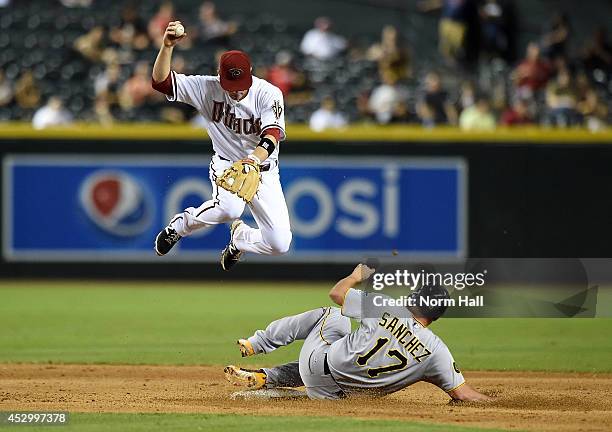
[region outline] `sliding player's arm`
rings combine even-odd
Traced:
[[[343,306],[346,295],[349,290],[359,283],[369,278],[373,274],[375,270],[362,264],[358,264],[351,274],[337,282],[335,286],[330,290],[329,295],[332,301],[338,305]]]
[[[447,346],[442,342],[431,357],[427,360],[428,364],[424,374],[424,381],[429,382],[437,386],[447,393],[455,402],[485,402],[493,399],[475,390],[467,384],[463,375],[457,366],[451,353]]]
[[[459,387],[451,391],[447,392],[451,398],[455,401],[460,402],[484,402],[493,400],[492,398],[481,393],[470,387],[466,382]]]

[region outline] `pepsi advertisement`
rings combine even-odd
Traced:
[[[3,254],[6,261],[79,261],[86,262],[99,261],[216,262],[229,239],[228,225],[224,224],[205,228],[182,240],[166,257],[158,258],[153,250],[153,239],[175,214],[190,206],[197,207],[212,196],[208,170],[210,159],[205,156],[146,156],[14,155],[5,157],[3,164]],[[422,260],[451,261],[465,257],[467,249],[467,166],[462,158],[289,157],[280,159],[280,175],[291,220],[293,239],[290,252],[274,259],[296,262],[353,262],[367,256],[396,255]],[[247,205],[243,218],[248,224],[255,226]],[[248,253],[244,260],[255,261],[267,258]]]

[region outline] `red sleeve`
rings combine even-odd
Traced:
[[[157,82],[155,80],[151,79],[152,83],[152,88],[162,93],[172,97],[173,95],[171,72],[170,72],[166,78],[163,81]]]
[[[262,134],[261,136],[263,137],[267,135],[270,135],[275,137],[277,143],[281,141],[280,140],[282,135],[281,129],[273,127],[275,128],[270,127],[272,128],[267,128]]]

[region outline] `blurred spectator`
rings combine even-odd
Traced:
[[[93,0],[60,0],[60,3],[65,7],[71,8],[78,7],[90,7],[92,4]]]
[[[105,70],[95,78],[94,84],[94,88],[96,96],[103,96],[108,106],[115,106],[119,104],[121,84],[121,69],[118,63],[112,63],[107,66]]]
[[[506,0],[485,0],[480,8],[481,34],[483,50],[490,58],[501,58],[509,62],[514,60],[514,15],[514,11],[511,4]]]
[[[51,96],[48,101],[47,104],[37,110],[32,119],[32,124],[35,129],[42,129],[49,127],[67,125],[73,122],[73,118],[69,111],[64,108],[62,101],[58,96]]]
[[[588,42],[585,48],[582,61],[585,68],[590,72],[599,69],[609,73],[612,72],[612,45],[608,41],[605,27],[599,27],[594,33],[592,37]]]
[[[542,36],[541,42],[542,54],[549,59],[554,59],[560,57],[567,57],[567,47],[570,34],[570,26],[567,14],[558,12],[553,15],[553,16],[547,28]]]
[[[170,1],[163,1],[160,6],[157,13],[150,19],[148,26],[148,33],[156,48],[157,47],[161,46],[166,27],[167,27],[168,23],[175,20],[174,11],[174,4]]]
[[[391,74],[382,74],[382,83],[373,90],[368,101],[368,110],[375,118],[378,123],[383,124],[394,122],[398,122],[407,120],[407,108],[406,104],[408,95],[407,89],[399,85],[396,78]]]
[[[588,76],[584,71],[579,71],[576,75],[574,80],[577,99],[579,101],[584,100],[589,92],[592,88],[592,86]]]
[[[15,84],[15,99],[19,107],[23,109],[33,109],[39,106],[41,96],[40,91],[33,74],[30,70],[25,70]]]
[[[110,30],[110,39],[117,45],[126,49],[144,50],[148,47],[150,41],[147,32],[147,27],[143,19],[138,15],[138,11],[134,4],[128,4],[123,9],[121,13],[121,20],[118,26]]]
[[[266,79],[280,89],[285,97],[288,96],[292,89],[297,88],[299,89],[303,87],[305,83],[305,78],[304,74],[296,70],[292,65],[292,55],[287,51],[279,51],[276,55],[274,65],[270,67],[266,73]]]
[[[326,17],[318,17],[314,23],[314,28],[307,31],[302,39],[300,47],[302,54],[313,57],[319,60],[327,60],[332,58],[344,51],[347,47],[347,40],[344,38],[331,32],[332,23],[330,19]]]
[[[530,112],[529,106],[526,100],[517,97],[511,107],[507,108],[502,114],[500,121],[501,124],[505,126],[509,126],[530,125],[536,123]]]
[[[462,111],[474,105],[476,101],[476,88],[475,84],[471,81],[463,81],[461,85],[459,98],[458,103],[458,111]]]
[[[310,118],[309,125],[311,130],[318,132],[328,129],[333,129],[345,127],[347,123],[345,116],[336,110],[335,102],[332,97],[327,96],[322,100],[320,108],[313,113]]]
[[[0,68],[0,107],[6,106],[10,104],[13,100],[14,94],[14,90],[13,85],[6,77],[3,70]]]
[[[396,80],[403,80],[411,75],[408,50],[405,45],[400,39],[400,35],[394,26],[388,25],[383,28],[380,41],[372,45],[368,50],[366,54],[367,60],[378,62],[379,75],[388,74],[392,75]]]
[[[74,42],[74,49],[80,53],[83,57],[92,63],[98,63],[106,60],[110,54],[110,52],[106,50],[105,35],[105,30],[103,26],[99,25],[94,27],[87,33],[77,38]]]
[[[508,104],[507,97],[508,97],[507,84],[505,80],[499,80],[498,82],[494,83],[492,88],[490,90],[489,96],[491,104],[492,109],[496,112],[500,112],[504,110]]]
[[[577,105],[577,96],[576,91],[572,83],[571,75],[567,69],[561,69],[558,73],[555,79],[548,84],[546,91],[546,103],[548,111],[548,123],[555,126],[564,127],[574,125],[578,123],[578,113],[576,109]]]
[[[459,125],[462,130],[469,131],[490,131],[495,129],[496,125],[496,121],[491,109],[489,100],[485,96],[480,96],[474,105],[464,110],[459,117]]]
[[[124,84],[121,89],[121,97],[120,99],[121,105],[124,110],[128,110],[132,108],[142,106],[154,93],[154,92],[151,86],[151,76],[149,63],[145,61],[137,62],[133,75]]]
[[[551,73],[551,67],[549,62],[541,58],[540,54],[540,50],[538,46],[535,42],[530,42],[527,47],[525,59],[519,64],[513,73],[513,81],[521,97],[532,97],[533,94],[545,86]]]
[[[473,38],[478,21],[476,5],[475,0],[422,0],[418,5],[421,10],[427,12],[441,9],[442,15],[439,24],[439,46],[440,52],[448,63],[452,65],[465,60],[474,60],[469,57],[477,57],[477,47],[470,43]]]
[[[449,99],[448,93],[442,88],[441,79],[439,74],[435,72],[429,72],[425,78],[425,88],[417,103],[417,114],[424,127],[431,127],[444,124],[448,124],[457,125],[457,111]]]
[[[307,104],[312,101],[312,90],[307,79],[307,75],[296,68],[293,64],[293,57],[289,51],[281,50],[276,54],[275,63],[267,69],[263,67],[259,74],[276,86],[283,92],[286,106],[295,106]]]
[[[214,3],[210,1],[204,1],[200,7],[199,14],[198,33],[200,40],[207,43],[211,42],[226,43],[229,37],[236,33],[238,27],[235,22],[227,21],[222,20],[217,14],[216,7]]]
[[[601,100],[598,94],[594,89],[590,89],[585,96],[585,98],[578,103],[578,110],[584,120],[586,127],[593,132],[602,130],[607,126],[608,108],[605,102]]]
[[[107,95],[103,94],[99,94],[95,99],[94,106],[93,121],[100,124],[104,126],[108,126],[113,124],[115,120],[113,116]]]

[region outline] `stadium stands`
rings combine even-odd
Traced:
[[[0,69],[17,93],[17,82],[30,71],[34,77],[33,90],[41,93],[37,106],[42,106],[50,96],[59,95],[78,121],[98,121],[97,107],[106,107],[116,121],[188,121],[194,112],[181,109],[178,117],[168,114],[163,99],[152,96],[141,106],[135,107],[120,100],[109,100],[105,92],[96,92],[94,84],[110,63],[118,63],[120,86],[130,77],[139,61],[153,62],[158,48],[152,42],[145,47],[138,46],[117,36],[118,29],[131,31],[124,14],[129,2],[94,1],[90,7],[65,7],[59,2],[34,0],[27,2],[15,2],[0,10]],[[253,16],[224,11],[224,4],[217,4],[220,16],[236,24],[237,31],[229,36],[204,43],[195,33],[186,48],[175,51],[185,59],[185,73],[214,73],[217,51],[230,47],[242,49],[251,54],[258,75],[265,77],[279,50],[291,53],[293,67],[307,78],[299,89],[301,97],[287,97],[287,120],[294,122],[306,122],[325,97],[333,96],[338,110],[352,121],[376,121],[365,107],[368,96],[381,81],[379,60],[373,60],[366,55],[368,48],[380,40],[379,33],[349,34],[349,49],[330,60],[322,61],[304,57],[299,51],[300,41],[308,26],[300,26],[271,10]],[[460,109],[462,83],[469,81],[476,83],[478,93],[488,97],[498,118],[517,98],[513,82],[516,59],[522,59],[525,39],[541,33],[523,23],[548,22],[550,17],[536,15],[524,19],[522,26],[513,29],[518,48],[515,61],[507,61],[482,55],[477,62],[468,61],[449,64],[437,51],[436,41],[437,29],[431,25],[432,16],[416,9],[398,11],[399,30],[410,56],[410,74],[396,83],[404,91],[399,122],[420,123],[415,108],[421,96],[424,76],[433,69],[439,72],[450,100]],[[583,48],[572,52],[565,61],[550,59],[552,76],[560,69],[570,69],[573,81],[580,80],[588,85],[581,90],[572,84],[575,100],[576,122],[598,128],[589,119],[599,120],[599,127],[610,123],[612,92],[611,67],[593,67],[581,59]],[[528,97],[528,107],[535,121],[544,125],[563,125],[563,122],[550,122],[546,93],[560,89],[544,89]],[[8,103],[0,106],[0,120],[29,121],[36,110],[16,97]],[[185,22],[188,35],[196,32],[200,1],[181,1],[175,15]],[[159,5],[152,3],[137,6],[135,20],[145,24],[156,13]],[[571,19],[572,37],[580,31],[581,41],[589,38],[584,29],[594,27]],[[516,2],[516,13],[525,13],[526,1]],[[102,38],[96,39],[96,29],[100,26]],[[385,5],[398,6],[393,2],[379,2]],[[511,2],[499,1],[512,7]]]

